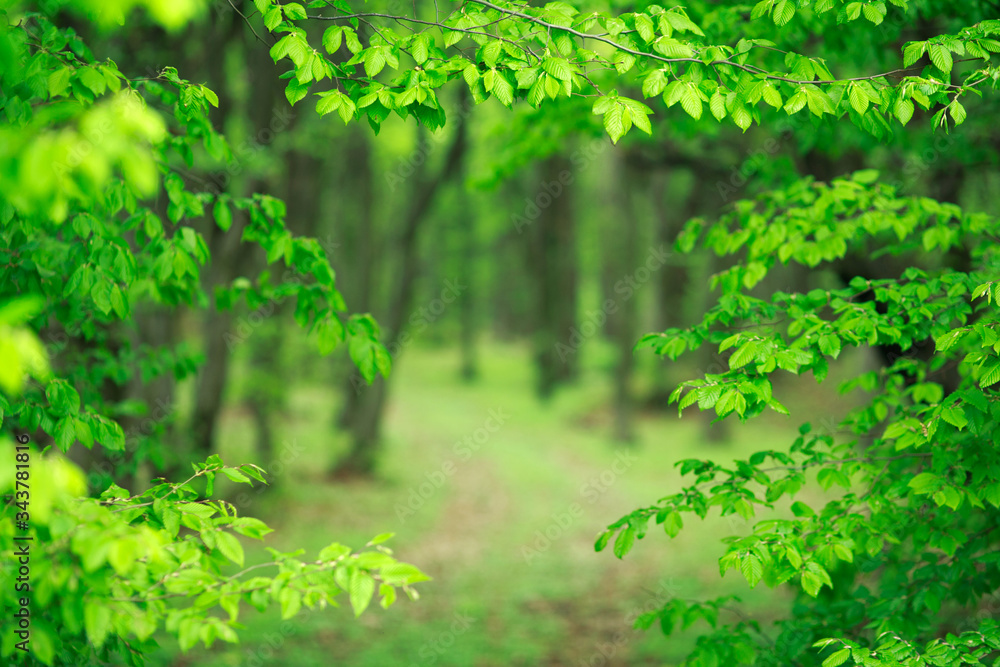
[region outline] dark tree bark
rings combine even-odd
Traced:
[[[192,442],[192,456],[201,461],[213,452],[229,371],[233,341],[235,317],[231,310],[224,311],[214,307],[206,313],[201,330],[203,340],[205,363],[200,367],[190,427]],[[211,257],[211,263],[203,276],[207,291],[211,292],[215,286],[226,284],[246,270],[251,265],[250,254],[240,244],[241,229],[246,225],[245,215],[233,210],[234,225],[227,233],[215,226],[210,227],[206,239]]]
[[[352,219],[355,224],[342,224],[346,235],[345,251],[337,254],[336,263],[346,266],[345,274],[351,277],[347,286],[347,301],[353,311],[368,312],[373,309],[373,289],[376,264],[375,258],[376,234],[374,215],[374,177],[371,161],[372,147],[366,130],[351,132],[347,147],[347,163],[352,166],[344,176],[352,196],[344,197],[354,205]],[[344,402],[337,419],[338,428],[350,429],[355,418],[360,411],[359,402],[364,382],[359,373],[351,366],[343,392]]]
[[[576,323],[578,265],[576,247],[576,223],[570,186],[563,186],[560,194],[553,194],[541,186],[535,197],[540,202],[552,202],[546,207],[538,206],[543,210],[532,226],[529,257],[537,288],[534,343],[537,379],[536,388],[538,396],[543,399],[549,399],[559,385],[572,381],[577,375],[579,350],[575,348],[571,339]],[[553,155],[542,164],[542,183],[561,183],[560,175],[570,170],[569,160],[564,155]]]
[[[245,402],[253,417],[256,429],[256,450],[265,462],[270,462],[277,453],[274,435],[276,421],[287,407],[288,367],[282,358],[286,304],[276,304],[264,323],[257,327],[248,341],[250,348],[250,379]],[[316,236],[320,211],[320,197],[324,181],[316,175],[324,173],[325,161],[300,150],[290,152],[287,160],[288,168],[282,196],[287,205],[286,226],[293,234],[304,236]]]
[[[614,313],[608,314],[608,323],[614,323],[614,337],[618,350],[618,357],[614,370],[614,440],[626,444],[635,444],[634,412],[635,408],[631,387],[634,364],[633,348],[638,336],[638,295],[633,292],[625,295],[613,294],[611,299],[619,305]],[[639,222],[634,200],[634,184],[640,175],[628,167],[620,153],[615,160],[616,186],[621,214],[614,224],[614,234],[619,237],[618,242],[609,244],[616,256],[614,263],[617,267],[614,275],[618,277],[634,274],[639,264]]]
[[[249,123],[254,141],[263,135],[265,129],[274,133],[273,121],[277,118],[276,111],[280,110],[294,121],[294,116],[284,111],[283,82],[277,78],[277,71],[266,51],[255,44],[244,46],[245,41],[254,39],[244,31],[243,19],[234,13],[229,14],[230,25],[225,38],[209,33],[205,40],[208,51],[203,64],[207,66],[212,87],[217,91],[221,100],[232,100],[236,94],[223,69],[226,50],[234,48],[245,49],[250,65],[249,74],[260,78],[250,86],[251,94],[246,106],[249,110]],[[200,370],[190,427],[193,457],[203,459],[213,451],[230,366],[231,340],[226,336],[232,332],[234,317],[232,312],[212,308],[203,321],[202,332],[205,348],[205,363]],[[248,223],[246,213],[234,208],[232,226],[226,233],[213,223],[206,228],[205,237],[211,254],[210,265],[203,275],[205,287],[210,294],[216,286],[227,284],[236,277],[246,273],[258,262],[257,253],[241,243],[242,228]],[[257,179],[240,177],[238,173],[227,172],[229,181],[221,185],[236,197],[265,189],[267,184]]]
[[[442,166],[433,177],[414,176],[414,199],[407,209],[398,245],[401,251],[400,270],[393,280],[393,290],[389,310],[380,321],[389,351],[398,351],[406,320],[411,310],[416,283],[419,276],[419,235],[441,187],[453,178],[467,149],[467,135],[465,123],[459,122]],[[377,377],[371,386],[366,386],[358,371],[353,369],[347,392],[349,411],[343,416],[351,434],[351,448],[346,457],[337,464],[333,472],[336,477],[369,476],[374,473],[380,451],[380,431],[387,394],[387,381]]]
[[[460,346],[461,358],[460,375],[464,382],[471,382],[477,379],[479,372],[476,344],[477,332],[477,314],[476,303],[479,257],[477,235],[477,216],[463,183],[465,175],[464,153],[456,170],[456,179],[460,186],[459,198],[457,209],[461,213],[456,221],[460,240],[459,259],[459,273],[464,281],[465,289],[458,299],[460,330]]]

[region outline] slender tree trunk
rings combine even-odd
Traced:
[[[467,135],[465,123],[459,122],[443,165],[433,179],[414,178],[414,201],[407,211],[399,244],[402,253],[401,268],[394,282],[394,291],[389,311],[380,321],[387,338],[387,348],[398,351],[406,319],[411,311],[414,292],[419,273],[419,234],[441,187],[453,178],[467,148]],[[370,476],[375,470],[380,449],[380,430],[387,394],[387,381],[377,377],[371,386],[365,386],[357,371],[353,371],[348,397],[356,393],[351,414],[347,415],[350,426],[352,442],[348,455],[337,464],[334,475],[339,477]]]
[[[192,456],[202,461],[213,452],[216,440],[218,420],[221,412],[228,375],[235,319],[232,310],[224,311],[213,307],[206,313],[201,332],[203,340],[205,363],[200,367],[190,427],[193,451]],[[237,275],[234,265],[238,260],[240,232],[234,233],[233,227],[227,233],[213,226],[207,241],[211,257],[211,264],[206,273],[206,290],[210,292],[216,286],[225,284]]]
[[[460,186],[457,205],[457,209],[460,213],[456,220],[460,239],[459,260],[459,273],[465,284],[465,289],[458,299],[460,327],[460,342],[461,358],[460,375],[464,382],[473,382],[479,374],[476,345],[477,329],[476,296],[479,259],[477,236],[477,212],[466,193],[466,189],[463,182],[465,175],[464,154],[456,171],[456,179]]]
[[[699,281],[699,312],[705,313],[715,302],[714,292],[710,288],[711,276],[725,268],[725,261],[713,252],[706,251],[704,259],[704,272],[703,279]],[[701,413],[701,417],[703,421],[702,438],[705,442],[716,445],[725,443],[730,440],[730,419],[714,422],[716,415],[712,410]],[[721,373],[728,369],[728,363],[718,355],[718,346],[707,342],[701,346],[696,355],[699,371],[703,374]]]
[[[253,416],[256,428],[256,450],[265,462],[270,462],[276,453],[274,438],[275,422],[286,409],[289,379],[288,365],[284,363],[281,354],[285,337],[284,318],[287,311],[286,304],[275,304],[273,312],[255,330],[250,339],[250,378],[245,402]],[[300,150],[289,153],[287,175],[284,185],[283,198],[287,203],[286,226],[293,234],[303,236],[316,236],[320,209],[320,198],[324,180],[317,175],[324,173],[325,161]]]
[[[232,312],[212,308],[205,318],[202,329],[206,362],[200,370],[190,428],[194,458],[203,459],[213,452],[229,370],[234,316]],[[245,212],[233,209],[233,226],[224,233],[215,223],[208,226],[205,237],[211,253],[210,265],[204,276],[206,290],[210,293],[216,286],[228,284],[234,278],[248,271],[257,259],[256,252],[241,244],[242,230],[249,221]],[[254,142],[264,135],[264,129],[275,133],[276,110],[285,108],[282,82],[277,79],[274,64],[264,50],[255,44],[246,49],[251,74],[260,76],[261,81],[254,81],[246,105],[249,110],[249,124]],[[209,47],[205,62],[214,88],[222,100],[234,100],[236,95],[225,74],[223,66],[226,49],[244,48],[244,42],[248,37],[240,17],[232,13],[225,40],[208,33],[206,39],[215,45]],[[242,177],[236,172],[230,173],[229,192],[237,197],[265,188],[266,184],[258,179]]]
[[[638,296],[634,293],[617,299],[618,309],[608,316],[609,323],[614,320],[614,337],[619,352],[614,371],[614,439],[625,444],[635,444],[634,413],[635,407],[631,387],[634,364],[633,349],[637,336]],[[614,162],[621,215],[615,227],[616,235],[620,235],[618,242],[613,245],[617,269],[615,276],[632,275],[638,264],[639,224],[633,198],[633,184],[638,175],[628,167],[623,157],[618,153]]]
[[[577,373],[579,352],[572,339],[576,321],[577,295],[577,259],[575,235],[575,218],[571,192],[564,185],[560,194],[553,194],[553,188],[540,187],[534,199],[544,202],[551,201],[532,226],[533,241],[529,257],[536,277],[537,293],[534,342],[537,377],[537,393],[542,400],[550,398],[558,386],[574,379]],[[559,175],[570,170],[569,160],[563,155],[554,155],[543,162],[542,181],[546,185],[562,182]]]
[[[354,202],[354,225],[344,225],[350,235],[347,251],[340,254],[351,260],[347,274],[351,277],[348,304],[359,313],[373,310],[373,282],[376,265],[374,250],[376,231],[374,227],[374,177],[371,159],[372,147],[365,130],[352,132],[348,145],[347,161],[352,167],[346,176],[352,192],[345,192],[345,200]],[[360,373],[352,366],[349,371],[343,391],[344,401],[337,419],[337,425],[343,429],[351,429],[355,419],[360,413],[360,397],[365,385]]]

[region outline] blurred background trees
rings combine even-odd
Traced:
[[[708,252],[676,253],[673,245],[688,218],[714,219],[732,202],[811,176],[823,181],[860,169],[875,168],[904,194],[924,195],[996,215],[999,181],[995,99],[970,101],[968,121],[953,133],[933,132],[927,115],[918,109],[908,130],[880,141],[848,122],[823,124],[804,114],[740,130],[673,110],[651,138],[634,132],[613,147],[588,100],[559,100],[538,111],[520,105],[512,113],[494,104],[476,105],[456,86],[441,95],[450,122],[438,132],[392,116],[378,129],[322,117],[287,100],[282,72],[267,53],[274,41],[251,2],[216,0],[189,30],[171,33],[141,18],[111,38],[80,21],[77,28],[98,57],[112,57],[132,76],[157,76],[167,65],[216,92],[220,102],[210,121],[234,146],[235,159],[224,166],[200,153],[183,172],[186,189],[236,199],[265,191],[287,202],[286,226],[293,234],[318,238],[337,272],[337,283],[351,311],[372,313],[398,372],[368,385],[345,354],[318,359],[286,305],[275,301],[229,304],[215,298],[216,288],[269,270],[265,253],[240,239],[250,214],[235,207],[217,207],[197,223],[213,259],[201,278],[208,302],[178,311],[150,308],[133,313],[134,327],[119,333],[151,348],[180,346],[201,364],[178,361],[191,371],[175,382],[171,374],[104,388],[116,402],[163,406],[151,429],[142,426],[147,415],[124,416],[125,433],[176,443],[157,460],[116,459],[101,469],[98,450],[71,450],[88,469],[106,471],[87,480],[97,491],[113,480],[128,487],[221,452],[274,469],[277,488],[258,496],[276,516],[286,517],[291,535],[308,534],[310,523],[328,518],[344,529],[429,506],[403,530],[432,562],[437,551],[415,536],[439,520],[456,524],[442,534],[477,555],[457,534],[502,516],[532,530],[503,529],[505,540],[528,544],[566,504],[542,499],[543,517],[513,498],[534,485],[559,485],[531,468],[542,463],[600,473],[623,445],[650,460],[714,446],[729,456],[745,450],[729,429],[700,414],[697,429],[679,425],[666,397],[678,380],[727,368],[707,347],[697,361],[671,365],[631,350],[642,333],[691,324],[711,303],[710,278],[728,266]],[[531,591],[494,615],[462,595],[477,620],[466,653],[444,653],[405,623],[390,645],[419,655],[412,662],[465,665],[469,655],[483,656],[492,627],[565,639],[618,631],[600,626],[608,608],[571,609],[572,595],[558,586],[536,597],[540,581],[576,561],[572,551],[523,586]],[[858,75],[893,68],[902,45],[970,25],[998,11],[991,3],[921,0],[875,27],[856,23],[830,24],[815,52],[855,64]],[[453,496],[411,492],[439,478],[437,462],[496,444],[476,441],[488,408],[519,408],[527,426],[503,436],[513,457],[496,472],[475,467],[450,481]],[[883,277],[888,267],[866,253],[846,258],[836,270],[808,272],[784,266],[757,289],[762,293],[839,286],[852,276]],[[687,11],[733,43],[744,37],[773,37],[773,25],[736,22],[714,2],[694,2]],[[474,664],[593,664],[593,648],[543,651],[528,636],[527,648]],[[647,640],[602,657],[615,664],[658,664],[677,652]],[[637,494],[659,494],[658,480],[647,479],[621,499],[600,492],[603,514],[589,518],[585,534],[623,506]],[[51,330],[42,334],[60,359],[85,345],[74,331]],[[830,393],[806,387],[799,406],[835,420]],[[295,631],[356,646],[359,637],[335,635],[312,619]],[[526,610],[570,626],[533,628],[510,619]],[[366,648],[356,664],[390,664],[379,650]],[[857,356],[850,362],[856,370],[885,364],[887,358]],[[667,571],[654,558],[637,569],[647,577]],[[656,598],[634,581],[625,583],[634,599]],[[704,565],[691,555],[682,557],[693,581]],[[641,10],[650,3],[610,3],[614,11]],[[454,587],[484,584],[465,570]],[[594,569],[582,578],[596,586],[608,572]],[[168,217],[169,199],[161,192],[157,210]],[[163,664],[189,664],[184,657],[164,655]],[[576,477],[562,489],[578,500]],[[219,217],[231,218],[230,233],[220,229]],[[433,14],[430,2],[413,10]],[[296,644],[287,632],[281,646]]]

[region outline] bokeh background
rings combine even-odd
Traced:
[[[186,372],[120,387],[122,394],[157,407],[123,416],[131,457],[124,473],[103,475],[99,451],[74,452],[98,489],[114,480],[130,489],[217,452],[229,463],[256,462],[272,474],[267,488],[221,487],[222,495],[275,528],[267,546],[312,553],[335,540],[358,548],[377,533],[392,531],[395,553],[433,576],[416,602],[405,601],[354,620],[348,608],[311,612],[286,622],[275,613],[248,612],[243,643],[181,653],[168,638],[153,663],[164,666],[351,665],[674,665],[688,650],[701,620],[677,635],[632,629],[634,618],[675,598],[704,599],[729,592],[742,598],[722,611],[767,621],[790,604],[779,591],[749,590],[737,574],[718,577],[719,541],[751,529],[739,516],[717,517],[686,526],[675,540],[653,530],[623,562],[592,547],[605,524],[682,486],[674,463],[687,457],[730,459],[791,444],[802,421],[830,430],[853,403],[837,383],[881,360],[845,353],[825,384],[788,375],[774,389],[793,416],[765,415],[745,425],[689,413],[681,420],[666,399],[678,382],[727,367],[710,348],[670,363],[632,348],[643,333],[693,324],[712,302],[710,275],[726,267],[727,258],[675,251],[674,241],[688,218],[712,218],[733,202],[808,175],[823,180],[871,167],[906,194],[922,194],[997,214],[997,109],[977,109],[958,133],[933,133],[926,117],[904,136],[881,143],[846,122],[819,127],[804,113],[743,132],[660,108],[653,138],[635,135],[613,147],[585,100],[560,100],[540,113],[524,107],[510,113],[493,102],[474,107],[456,84],[444,95],[450,123],[436,134],[394,117],[376,134],[365,125],[318,117],[308,105],[289,106],[280,77],[250,2],[220,0],[195,26],[175,35],[138,22],[115,37],[87,36],[94,50],[153,78],[168,64],[217,92],[221,103],[213,120],[235,146],[236,161],[222,167],[198,155],[185,168],[189,188],[240,195],[266,191],[287,201],[289,229],[318,238],[331,258],[349,310],[374,314],[395,361],[391,378],[366,385],[342,349],[324,358],[294,323],[289,305],[269,302],[222,308],[210,298],[181,313],[135,312],[133,334],[152,358],[160,347],[180,345],[180,354],[156,359]],[[858,23],[841,26],[815,52],[847,54],[859,72],[882,71],[897,63],[900,45],[977,21],[981,3],[921,2],[918,22],[901,13],[876,29]],[[240,242],[240,220],[225,234],[207,219],[200,226],[213,254],[205,292],[264,270],[267,261]],[[856,256],[825,272],[776,272],[757,288],[761,294],[838,285],[845,275],[881,276],[884,260]],[[73,353],[73,332],[49,331],[45,338],[55,355]],[[249,561],[268,558],[263,546],[247,543]],[[162,458],[146,442],[172,443]],[[386,11],[412,11],[411,3],[390,3]],[[689,12],[711,12],[713,2],[701,2]]]

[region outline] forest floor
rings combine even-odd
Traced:
[[[262,518],[275,529],[265,544],[284,552],[304,547],[307,557],[334,541],[358,548],[377,533],[396,532],[389,544],[398,558],[419,566],[434,579],[419,585],[419,601],[403,598],[386,611],[374,605],[357,621],[347,605],[282,621],[277,611],[242,610],[241,644],[199,648],[181,656],[174,640],[166,637],[150,664],[170,666],[410,667],[428,665],[475,667],[525,666],[676,665],[689,652],[695,636],[708,628],[700,621],[683,633],[664,637],[657,625],[645,632],[630,627],[636,612],[657,608],[673,597],[699,601],[727,594],[740,595],[737,612],[765,623],[788,608],[790,589],[770,591],[761,584],[752,591],[735,570],[720,579],[718,565],[724,538],[749,533],[749,526],[737,516],[690,520],[674,540],[655,525],[623,560],[593,549],[594,538],[609,523],[682,487],[675,461],[710,457],[724,463],[762,449],[786,449],[796,437],[799,421],[827,421],[836,384],[820,392],[812,378],[796,378],[774,392],[792,411],[793,419],[772,414],[731,426],[728,444],[704,443],[704,421],[693,411],[678,419],[674,410],[638,414],[638,444],[625,448],[611,441],[610,383],[599,359],[586,368],[579,382],[543,405],[534,397],[529,354],[523,347],[494,344],[482,351],[479,381],[469,385],[459,381],[457,354],[451,350],[409,349],[394,374],[385,432],[384,462],[376,480],[330,483],[326,472],[346,443],[332,428],[337,392],[332,386],[304,385],[293,388],[278,448],[286,463],[281,466],[254,457],[251,419],[235,405],[225,414],[220,447],[225,462],[256,462],[276,472],[273,487],[244,503],[240,512]],[[247,564],[269,559],[263,545],[247,540]]]

